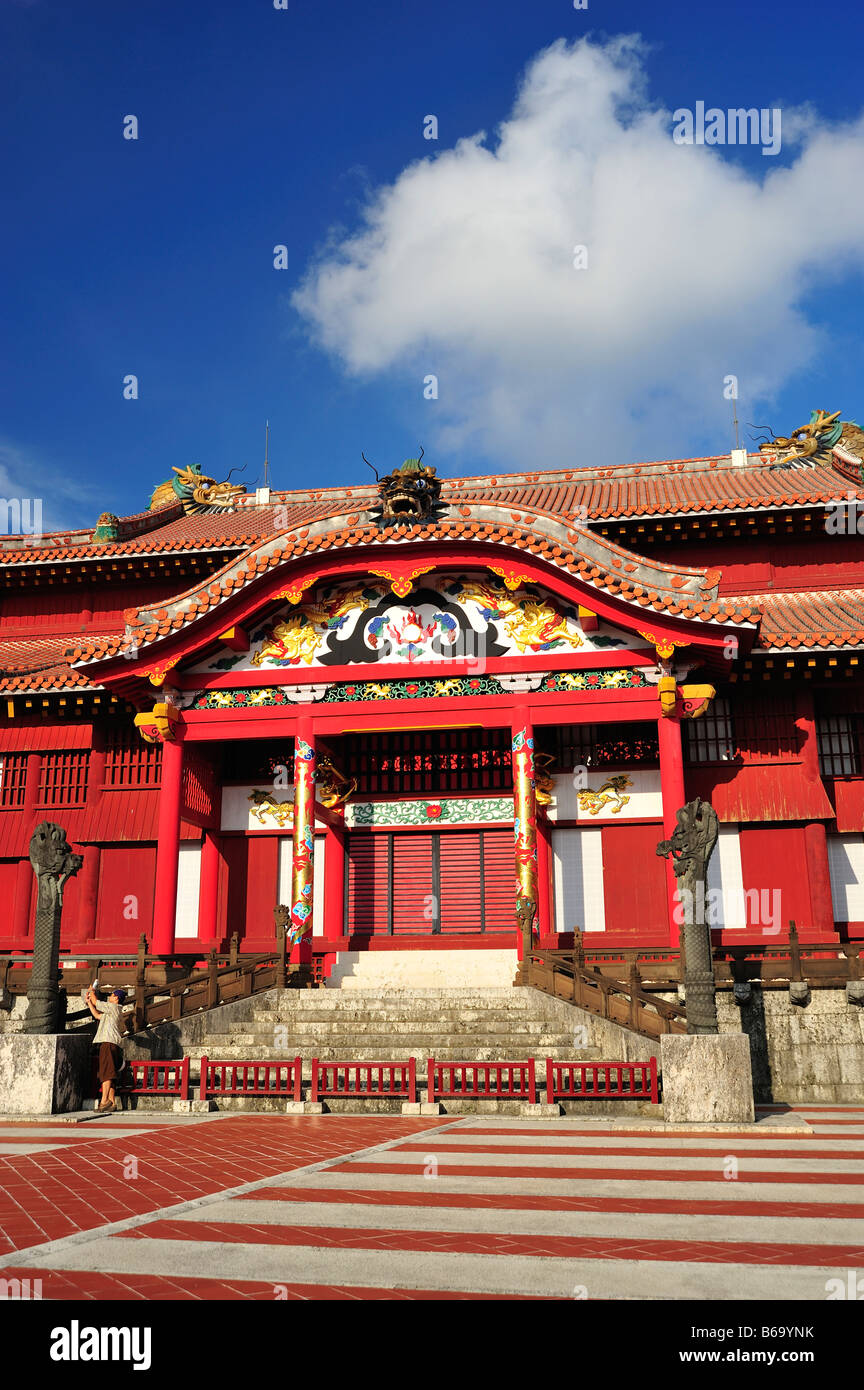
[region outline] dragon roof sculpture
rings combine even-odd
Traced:
[[[853,430],[860,434],[855,424],[840,422],[840,410],[831,414],[823,410],[813,410],[807,424],[797,428],[787,437],[772,435],[759,443],[759,452],[764,455],[777,456],[773,466],[779,468],[813,466],[819,461],[827,462],[834,447],[842,442],[845,432]]]
[[[233,509],[235,500],[246,492],[245,485],[230,483],[230,479],[219,483],[203,473],[200,464],[194,463],[184,468],[173,467],[175,477],[158,485],[152,495],[149,505],[151,511],[161,508],[179,499],[186,514],[226,512]]]
[[[380,500],[379,521],[387,525],[412,525],[432,520],[438,507],[442,485],[434,467],[421,463],[425,451],[421,448],[420,458],[407,458],[402,465],[383,477],[379,477],[378,472],[365,456],[361,455],[370,468],[375,472]]]

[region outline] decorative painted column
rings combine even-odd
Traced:
[[[805,849],[812,922],[811,929],[813,934],[821,939],[836,939],[834,920],[826,826],[824,821],[814,820],[804,825]],[[824,791],[819,761],[814,699],[812,689],[797,692],[795,704],[795,727],[802,739],[801,750],[802,765],[805,778]],[[784,937],[788,930],[788,922],[784,921],[781,926]],[[798,923],[799,933],[804,924]]]
[[[311,719],[300,718],[295,735],[294,776],[293,851],[290,901],[291,919],[288,931],[288,943],[291,949],[290,962],[300,964],[311,964],[312,950],[315,807],[315,754]]]
[[[661,716],[658,720],[658,737],[662,798],[664,837],[670,839],[677,825],[676,813],[685,803],[685,797],[681,724],[678,718]],[[675,919],[678,907],[677,881],[671,859],[666,859],[667,900],[669,927],[669,945],[677,950],[679,944],[681,923]]]
[[[514,831],[516,882],[516,915],[519,932],[517,943],[517,959],[522,962],[533,945],[533,936],[536,929],[538,900],[538,872],[533,728],[528,718],[527,710],[521,708],[513,725],[512,758],[514,793]]]
[[[324,937],[330,939],[342,936],[345,928],[344,917],[346,841],[345,830],[328,826],[325,837],[324,893]]]
[[[183,758],[182,744],[167,739],[162,745],[162,769],[157,836],[156,877],[151,951],[156,955],[172,955],[175,948],[175,932]]]
[[[197,933],[200,941],[215,944],[217,933],[217,912],[219,873],[222,861],[220,840],[217,832],[211,829],[205,829],[203,833],[200,870],[199,903]]]
[[[34,878],[29,858],[19,860],[16,873],[16,887],[13,911],[11,917],[11,933],[14,940],[23,943],[29,936]],[[40,754],[30,754],[27,759],[24,798],[22,808],[22,837],[28,840],[34,828],[35,814],[41,771],[42,758]]]

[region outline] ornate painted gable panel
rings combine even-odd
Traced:
[[[301,605],[287,608],[251,632],[250,651],[237,654],[226,650],[191,669],[208,672],[321,668],[382,662],[411,664],[467,658],[492,659],[551,653],[580,655],[608,649],[621,650],[643,645],[637,637],[602,623],[591,633],[584,630],[576,607],[528,582],[514,589],[488,573],[446,574],[430,574],[406,597],[395,596],[389,583],[372,578],[318,587]]]

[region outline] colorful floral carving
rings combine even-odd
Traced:
[[[414,681],[366,682],[335,682],[330,684],[322,698],[322,703],[359,703],[378,700],[394,700],[452,696],[474,696],[505,693],[503,687],[494,676],[449,678],[444,680],[417,677]],[[642,688],[648,685],[642,669],[634,667],[558,673],[545,678],[539,688],[540,694],[572,690]],[[284,690],[278,687],[235,688],[231,690],[203,692],[196,696],[189,707],[195,709],[245,708],[251,705],[285,705],[291,703]]]
[[[469,824],[513,821],[513,799],[509,797],[446,799],[432,803],[414,800],[385,802],[355,802],[346,807],[346,824],[351,828],[378,826],[418,825],[434,821],[443,824]]]

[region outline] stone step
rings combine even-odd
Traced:
[[[536,1003],[523,988],[476,990],[404,990],[396,989],[368,991],[358,989],[345,991],[332,989],[301,991],[289,991],[282,1005],[282,1009],[299,1010],[325,1008],[345,1009],[382,1007],[438,1010],[442,1008],[461,1009],[513,1008],[530,1011]],[[261,1005],[255,1012],[280,1012]]]
[[[342,1039],[337,1046],[316,1046],[314,1053],[320,1060],[333,1061],[393,1062],[409,1060],[412,1056],[424,1066],[432,1055],[439,1061],[465,1061],[469,1062],[538,1060],[541,1068],[547,1056],[557,1061],[590,1061],[599,1059],[598,1049],[575,1049],[571,1046],[533,1042],[529,1045],[512,1044],[505,1047],[496,1044],[485,1046],[431,1048],[427,1045],[373,1045],[367,1042],[355,1048],[348,1048]],[[228,1046],[217,1043],[188,1048],[187,1053],[194,1065],[205,1054],[212,1060],[238,1061],[292,1060],[296,1053],[289,1050],[265,1047],[250,1048],[233,1044]],[[308,1074],[309,1057],[304,1057],[304,1074]]]
[[[575,1048],[572,1039],[556,1033],[530,1037],[475,1037],[469,1042],[453,1037],[431,1037],[423,1033],[404,1033],[397,1039],[385,1033],[372,1033],[369,1037],[354,1038],[338,1037],[300,1038],[278,1043],[225,1041],[220,1038],[204,1038],[196,1052],[206,1052],[207,1056],[236,1056],[254,1061],[271,1056],[323,1056],[337,1056],[347,1062],[363,1062],[372,1055],[397,1058],[404,1054],[419,1056],[438,1056],[443,1045],[450,1049],[450,1055],[470,1061],[478,1050],[505,1061],[512,1056],[547,1056],[554,1050],[568,1057],[579,1055],[587,1062],[600,1058],[599,1048]]]
[[[445,1034],[525,1034],[556,1032],[569,1037],[566,1029],[542,1019],[485,1019],[466,1022],[462,1020],[435,1020],[422,1017],[407,1018],[400,1016],[391,1018],[375,1017],[365,1019],[347,1020],[328,1018],[292,1019],[261,1026],[258,1021],[230,1023],[227,1037],[264,1042],[273,1038],[277,1030],[299,1037],[326,1035],[339,1033],[348,1036],[360,1036],[370,1033],[427,1033],[433,1036]]]

